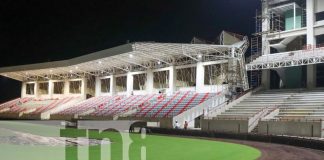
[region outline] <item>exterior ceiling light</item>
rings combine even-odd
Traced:
[[[132,58],[133,58],[133,54],[129,54],[129,57]]]
[[[78,66],[75,66],[75,69],[78,69]]]
[[[161,61],[158,61],[158,65],[162,64],[161,63]]]
[[[74,72],[72,71],[74,70],[70,70],[70,73]]]
[[[202,58],[202,54],[198,54],[197,58],[198,56],[198,58]]]
[[[98,61],[98,64],[102,64],[102,61]]]

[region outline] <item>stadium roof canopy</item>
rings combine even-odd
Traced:
[[[212,61],[224,59],[234,56],[239,56],[240,52],[239,50],[244,41],[240,41],[232,45],[197,44],[169,43],[163,43],[141,42],[131,43],[100,51],[79,57],[67,60],[16,66],[0,68],[0,75],[20,81],[49,80],[50,79],[63,79],[77,77],[82,77],[90,75],[95,76],[101,76],[127,72],[132,71],[139,71],[149,69],[161,68],[173,65],[181,65],[197,63],[197,61]]]

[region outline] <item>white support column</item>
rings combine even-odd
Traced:
[[[154,80],[153,71],[150,69],[148,69],[147,72],[146,88],[148,94],[152,94],[154,89]]]
[[[101,81],[100,77],[95,77],[95,95],[96,97],[101,95]]]
[[[311,64],[313,65],[307,65],[307,87],[308,89],[312,89],[316,88],[316,64]]]
[[[204,74],[205,76],[204,70],[205,72],[204,67],[204,66],[202,62],[198,62],[197,64],[196,71],[196,92],[201,93],[203,92],[204,84],[204,76],[205,78]]]
[[[48,94],[49,98],[53,98],[54,90],[54,82],[51,80],[49,80],[48,83]]]
[[[315,19],[314,8],[314,0],[307,0],[306,3],[306,10],[307,14],[306,12],[307,17],[306,15],[307,27],[307,45],[316,45],[316,39],[314,33],[314,23]]]
[[[235,56],[235,47],[232,47],[231,50],[231,57],[234,58]]]
[[[26,95],[26,84],[27,86],[26,82],[22,82],[21,93],[21,98],[24,98]]]
[[[270,89],[270,69],[264,69],[266,70],[262,70],[262,74],[261,83],[263,88],[266,89]]]
[[[87,79],[86,78],[82,78],[81,83],[82,83],[81,86],[81,94],[84,98],[85,99],[86,99],[87,91]]]
[[[294,20],[294,29],[296,29],[296,3],[294,3],[294,8],[293,12]]]
[[[39,84],[36,80],[34,87],[34,94],[37,99],[39,96],[39,94],[38,87],[39,89],[38,85],[39,87],[38,83]]]
[[[116,79],[115,75],[111,75],[110,82],[110,92],[111,96],[115,95],[116,93]]]
[[[170,93],[168,94],[172,94],[176,92],[176,67],[174,66],[170,66],[169,73],[169,91]]]
[[[307,27],[307,45],[311,45],[309,46],[313,48],[316,46],[316,38],[314,32],[314,23],[315,19],[314,8],[314,0],[307,0],[306,3]],[[316,86],[316,65],[307,65],[307,84],[307,88],[310,89],[315,88]]]
[[[263,34],[262,37],[262,53],[263,55],[270,54],[270,47],[269,42],[267,36],[267,34]],[[262,16],[264,16],[264,17],[269,15],[269,11],[268,8],[269,8],[267,0],[266,2],[265,0],[262,4]],[[268,21],[269,20],[266,20],[262,21],[262,32],[266,32],[270,30],[270,20]]]
[[[129,73],[128,71],[127,76],[127,87],[126,85],[127,89],[127,95],[130,96],[132,94],[133,90],[133,76],[130,71]]]
[[[64,80],[64,95],[67,96],[70,94],[70,89],[69,84],[70,86],[69,80]]]

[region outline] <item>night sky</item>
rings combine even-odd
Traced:
[[[138,41],[175,42],[182,42],[188,43],[195,36],[208,40],[214,41],[221,31],[225,30],[250,36],[254,32],[255,28],[254,19],[256,9],[260,8],[260,0],[107,0],[103,1],[95,0],[79,1],[61,0],[1,0],[0,5],[0,67],[67,59],[123,44],[128,40],[131,42]],[[20,82],[1,77],[0,80],[0,102],[21,96],[20,95]]]

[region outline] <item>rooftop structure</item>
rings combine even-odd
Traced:
[[[97,52],[87,55],[67,60],[9,67],[0,68],[0,75],[14,79],[22,82],[22,97],[28,97],[51,98],[59,96],[75,94],[98,96],[105,94],[113,95],[118,94],[148,94],[157,92],[163,90],[167,93],[173,93],[176,91],[181,91],[183,88],[199,92],[217,92],[224,84],[235,87],[248,88],[247,76],[245,69],[244,54],[249,45],[247,37],[224,31],[220,36],[220,43],[218,44],[189,43],[170,43],[140,42],[130,43]],[[212,91],[213,86],[217,88]]]

